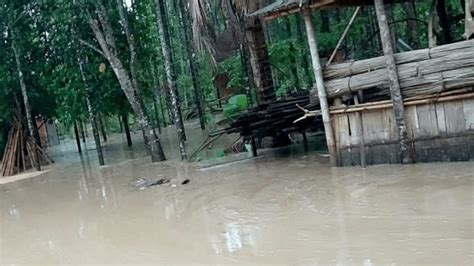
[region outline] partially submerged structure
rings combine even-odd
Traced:
[[[264,63],[269,54],[263,48],[264,36],[257,36],[264,22],[294,13],[300,13],[304,18],[316,84],[310,95],[311,103],[302,110],[293,107],[290,115],[282,116],[281,119],[294,119],[295,111],[306,118],[321,116],[332,165],[346,165],[470,160],[474,158],[474,41],[468,41],[395,55],[383,0],[279,0],[249,15],[247,26],[247,34],[250,43],[252,67],[256,85],[264,110],[260,107],[242,115],[228,131],[238,128],[242,135],[254,138],[258,127],[269,117],[267,108],[271,108],[273,86],[271,80],[271,74]],[[317,40],[311,16],[313,10],[335,7],[369,5],[375,5],[384,57],[327,66],[324,70],[319,57]],[[466,0],[466,38],[472,36],[473,24],[471,14],[472,0]],[[367,101],[369,92],[387,96],[385,100]],[[342,98],[349,99],[346,105],[342,105]],[[281,121],[275,124],[286,125],[288,121]],[[431,27],[428,36],[433,36]]]

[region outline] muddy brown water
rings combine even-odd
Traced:
[[[151,165],[141,152],[133,153],[119,145],[116,149],[125,151],[106,167],[98,168],[92,149],[80,158],[65,147],[59,149],[59,162],[45,174],[16,182],[0,185],[0,265],[37,264],[41,265],[88,264],[193,264],[216,265],[232,264],[247,265],[277,264],[286,265],[313,265],[328,264],[351,265],[399,265],[414,264],[473,265],[473,199],[474,163],[424,164],[405,166],[378,166],[365,169],[355,168],[329,168],[327,160],[315,152],[307,154],[292,149],[266,153],[261,158],[201,169],[199,164],[185,164],[173,161]],[[130,183],[136,177],[171,178],[171,184],[143,190],[135,190]],[[183,187],[181,181],[188,178],[192,181]]]

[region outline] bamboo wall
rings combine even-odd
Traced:
[[[405,115],[408,131],[412,146],[415,152],[415,162],[465,161],[474,160],[474,99],[472,95],[466,98],[442,102],[406,106]],[[335,114],[331,117],[335,133],[339,164],[343,166],[360,165],[360,154],[361,140],[364,143],[367,165],[401,163],[398,155],[399,147],[395,120],[393,111],[390,107],[385,109],[369,110],[358,112]],[[362,124],[358,123],[360,113]]]

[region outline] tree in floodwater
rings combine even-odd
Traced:
[[[119,55],[119,51],[114,34],[114,30],[107,14],[106,9],[102,3],[94,3],[95,11],[94,9],[95,16],[88,12],[88,23],[101,49],[100,53],[108,60],[117,78],[119,83],[138,119],[141,128],[144,134],[145,142],[151,154],[152,160],[154,162],[162,161],[166,159],[159,139],[151,126],[143,105],[137,94],[138,89],[135,87],[129,72],[125,67],[122,60]],[[86,45],[91,46],[86,43],[82,42]]]
[[[181,160],[187,160],[187,157],[185,143],[185,133],[181,110],[179,103],[178,92],[177,92],[175,72],[173,66],[173,58],[171,53],[170,42],[170,38],[169,34],[165,3],[164,0],[155,0],[156,8],[156,13],[157,21],[161,43],[162,52],[165,60],[165,68],[167,84],[168,88],[174,115],[173,116],[175,120],[175,125],[177,130]]]

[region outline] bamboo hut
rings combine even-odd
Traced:
[[[299,13],[304,17],[316,83],[310,95],[312,109],[300,111],[300,116],[308,117],[321,116],[332,166],[398,163],[473,160],[474,154],[474,41],[467,41],[405,53],[395,54],[383,0],[279,0],[249,15],[252,21],[258,19],[261,23],[290,14]],[[317,36],[312,23],[311,12],[320,9],[363,5],[374,5],[377,16],[384,56],[365,60],[322,66],[318,52]],[[341,105],[340,96],[350,100],[348,105]],[[466,25],[466,36],[470,36],[468,30],[472,25]],[[466,19],[466,23],[472,23],[472,19]]]

